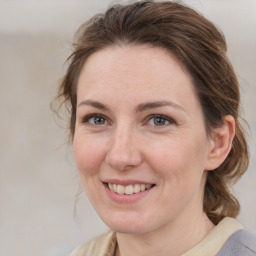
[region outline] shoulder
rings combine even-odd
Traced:
[[[112,256],[114,253],[116,245],[116,236],[114,232],[110,230],[92,239],[76,248],[71,254],[70,256],[104,256],[102,255]]]
[[[235,256],[256,256],[256,234],[251,232],[243,229],[236,232],[231,236],[230,237],[223,246],[217,255],[218,256],[226,256],[230,255]]]

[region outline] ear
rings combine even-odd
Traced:
[[[230,115],[226,115],[223,119],[223,123],[222,123],[221,127],[215,128],[212,133],[210,140],[208,154],[206,163],[205,170],[213,170],[219,167],[224,161],[228,155],[230,151],[232,146],[232,142],[235,135],[235,122],[234,117]]]

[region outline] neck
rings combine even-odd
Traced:
[[[118,246],[116,256],[125,256],[132,255],[149,256],[158,255],[179,256],[195,246],[197,244],[207,235],[214,226],[212,222],[208,218],[205,213],[201,212],[189,218],[180,216],[178,219],[158,229],[151,232],[140,234],[125,234],[117,233],[117,238]]]

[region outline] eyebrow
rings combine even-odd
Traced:
[[[98,109],[106,111],[109,111],[109,108],[103,104],[99,102],[91,100],[85,100],[78,104],[78,107],[85,105],[91,106]]]
[[[140,104],[136,107],[135,111],[138,112],[142,112],[147,110],[150,109],[166,106],[170,106],[175,108],[179,110],[185,111],[186,112],[184,108],[181,106],[171,101],[152,101],[154,102],[149,102]]]
[[[142,112],[151,109],[166,106],[170,106],[182,111],[186,112],[184,108],[181,106],[171,101],[151,101],[153,102],[148,102],[139,104],[135,109],[136,112]],[[85,100],[78,104],[78,107],[85,105],[94,107],[95,108],[106,111],[109,111],[109,108],[105,105],[97,101],[89,100]]]

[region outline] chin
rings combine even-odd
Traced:
[[[137,214],[121,213],[117,213],[113,214],[113,212],[111,217],[105,217],[107,216],[101,217],[101,218],[106,225],[112,230],[119,233],[132,234],[138,234],[143,233],[148,231],[149,227],[148,223],[151,223],[147,221],[140,215],[140,216],[136,213]]]
[[[148,231],[149,230],[144,230],[146,229],[142,226],[137,226],[133,224],[134,225],[122,223],[119,224],[115,223],[112,225],[107,225],[111,228],[110,229],[118,233],[129,234],[138,234],[147,233]]]

